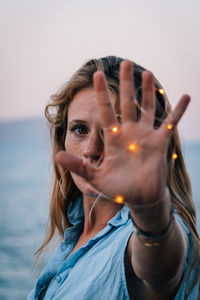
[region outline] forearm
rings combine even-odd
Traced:
[[[131,259],[133,268],[138,277],[152,286],[155,290],[159,291],[159,289],[163,292],[171,287],[173,289],[178,283],[182,274],[187,248],[187,238],[179,223],[174,219],[171,224],[169,229],[161,239],[156,241],[146,238],[142,236],[133,235],[131,251]],[[168,194],[166,194],[164,199],[152,207],[134,208],[130,208],[132,217],[136,226],[146,232],[156,233],[161,232],[168,225],[170,218],[170,202]]]

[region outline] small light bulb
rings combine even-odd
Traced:
[[[158,90],[160,94],[164,95],[165,94],[165,90],[162,88],[161,88]]]
[[[168,124],[167,127],[170,131],[173,127],[173,125],[172,124]]]
[[[129,147],[130,152],[131,151],[135,151],[137,147],[136,148],[136,144],[130,144]]]
[[[116,195],[115,202],[116,202],[120,204],[123,203],[124,199],[124,197],[119,195],[117,197]]]
[[[175,152],[174,154],[173,152],[172,157],[174,160],[177,159],[178,156]]]
[[[115,127],[112,127],[112,132],[115,133],[119,131],[119,128],[117,126],[113,126]]]

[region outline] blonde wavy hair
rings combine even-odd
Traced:
[[[49,217],[46,236],[41,246],[35,253],[39,256],[44,249],[45,249],[57,234],[63,240],[64,232],[71,225],[67,216],[68,207],[70,202],[75,200],[81,193],[75,185],[69,172],[65,173],[61,167],[54,160],[55,155],[58,151],[65,150],[64,146],[67,128],[68,107],[76,93],[81,90],[93,86],[93,74],[98,70],[102,70],[107,78],[108,86],[115,98],[115,107],[116,113],[120,114],[119,91],[119,76],[120,64],[124,59],[113,56],[109,56],[98,59],[92,59],[85,63],[72,77],[56,94],[52,95],[50,103],[45,107],[45,115],[49,123],[52,147],[52,159],[54,174],[54,181],[51,200]],[[167,182],[173,204],[179,214],[191,232],[192,242],[192,253],[187,274],[188,278],[193,268],[196,270],[196,276],[190,288],[188,288],[188,296],[192,289],[200,279],[200,243],[196,227],[196,221],[195,208],[192,199],[191,185],[184,161],[177,129],[175,129],[170,141],[168,152],[168,177]],[[166,94],[163,95],[157,91],[163,88],[156,78],[154,78],[156,94],[156,104],[155,121],[154,126],[158,128],[167,115],[172,110]],[[141,76],[144,68],[134,63],[134,81],[135,87],[138,91],[142,81]],[[175,150],[178,156],[176,160],[172,160],[172,154]],[[137,99],[140,105],[142,96],[139,91]],[[140,112],[138,108],[138,117]]]

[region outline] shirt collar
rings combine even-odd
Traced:
[[[81,195],[80,197],[75,200],[76,201],[71,201],[69,204],[68,211],[67,216],[68,214],[68,218],[71,224],[77,226],[75,225],[82,224],[84,221],[84,217],[83,200]]]
[[[84,216],[83,201],[82,196],[73,201],[71,201],[68,208],[68,218],[72,225],[76,226],[84,223]],[[109,224],[116,227],[122,225],[126,223],[130,217],[130,212],[129,208],[125,205],[124,205],[121,210],[119,210],[115,216],[111,219],[109,220],[108,224]]]

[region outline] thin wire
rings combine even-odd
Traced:
[[[93,203],[89,213],[89,223],[91,226],[91,217],[93,209],[95,205],[102,195],[103,194],[101,191]]]
[[[138,97],[139,91],[142,91],[142,87],[140,86],[136,89],[134,99],[134,103],[141,113],[148,115],[149,114],[141,105],[138,100]],[[158,121],[162,123],[162,122],[168,124],[168,122],[166,122],[166,118],[171,115],[171,112],[167,114],[165,111],[166,115],[166,117],[162,118],[160,118],[154,115],[154,120]],[[159,89],[155,89],[155,93],[157,90],[162,96],[164,95],[159,92]]]

